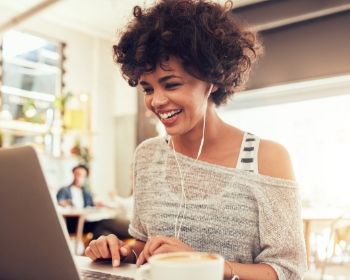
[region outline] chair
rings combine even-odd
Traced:
[[[322,264],[321,269],[321,280],[325,279],[325,273],[328,266],[332,264],[343,265],[350,264],[350,209],[345,211],[336,219],[331,223],[330,229],[330,233],[328,245],[326,251],[326,255],[325,259]]]

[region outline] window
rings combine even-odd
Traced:
[[[319,86],[322,81],[314,81],[314,85],[309,87],[291,90],[290,94],[299,100],[292,103],[290,98],[281,94],[268,97],[258,91],[255,94],[255,100],[261,100],[268,105],[247,108],[247,106],[231,110],[221,111],[220,114],[225,121],[246,130],[254,133],[261,137],[277,141],[287,147],[291,156],[296,176],[300,186],[304,206],[349,206],[350,189],[348,177],[348,169],[350,157],[350,110],[350,77],[345,77],[347,81],[340,87],[336,80],[329,79],[329,85]],[[247,105],[246,98],[254,104],[254,97],[244,98],[243,93],[241,99],[237,98],[237,108],[239,103]],[[324,98],[313,98],[316,96],[324,96]],[[293,84],[288,87],[293,88]]]
[[[51,129],[54,119],[54,104],[56,97],[61,94],[62,84],[62,58],[63,44],[18,31],[12,30],[7,32],[3,36],[0,63],[2,69],[0,95],[1,106],[0,117],[0,132],[2,135],[2,141],[4,146],[29,143],[34,143],[48,151],[52,150],[52,141]]]

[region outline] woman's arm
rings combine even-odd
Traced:
[[[240,280],[278,280],[278,277],[275,271],[270,265],[266,264],[244,264],[236,263],[225,261],[224,279],[231,280],[234,275],[238,275]]]
[[[266,175],[272,177],[291,180],[295,180],[294,172],[288,151],[283,146],[278,143],[271,141],[261,139],[260,144],[258,158],[259,174]]]
[[[288,151],[281,144],[266,140],[260,141],[259,156],[259,173],[267,176],[262,176],[257,186],[252,189],[257,200],[259,212],[259,222],[260,246],[262,250],[254,259],[254,263],[267,264],[276,271],[277,279],[300,280],[307,269],[306,262],[306,255],[304,239],[302,227],[301,208],[301,203],[297,184],[295,181],[292,165]]]
[[[276,273],[270,265],[266,264],[247,264],[233,263],[226,261],[224,275],[225,279],[232,279],[233,275],[238,275],[241,280],[277,280],[278,278]],[[142,243],[142,251],[138,259],[137,264],[140,265],[145,262],[153,255],[164,253],[182,251],[180,252],[189,251],[193,251],[195,250],[180,240],[173,237],[159,236],[154,236],[156,237],[149,238],[146,244]]]

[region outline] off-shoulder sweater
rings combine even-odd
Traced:
[[[213,252],[220,254],[230,261],[244,263],[265,263],[271,265],[277,273],[279,280],[287,280],[302,279],[306,268],[306,255],[302,227],[300,199],[296,182],[262,175],[236,168],[231,168],[218,165],[199,160],[197,161],[178,152],[176,155],[181,168],[185,174],[184,182],[187,200],[185,216],[182,220],[182,225],[179,238],[194,249],[198,251]],[[147,241],[148,237],[157,235],[174,236],[175,221],[179,210],[181,198],[181,187],[179,170],[172,149],[167,143],[165,137],[156,137],[145,141],[139,145],[135,152],[134,173],[134,197],[135,201],[133,216],[129,230],[130,234],[139,240]]]

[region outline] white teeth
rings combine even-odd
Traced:
[[[167,113],[159,113],[159,115],[161,118],[162,119],[167,119],[173,116],[181,111],[181,109],[177,110],[171,111]]]

